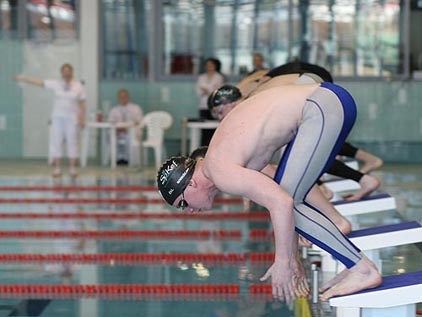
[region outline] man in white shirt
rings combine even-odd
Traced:
[[[109,114],[108,119],[109,122],[114,124],[121,123],[129,123],[134,125],[138,125],[141,121],[143,116],[143,112],[140,106],[136,104],[130,102],[130,97],[129,92],[125,89],[120,89],[118,92],[118,99],[119,103],[116,107],[112,108]],[[127,165],[129,160],[129,154],[130,140],[128,130],[127,128],[118,128],[117,131],[117,164],[122,165]]]
[[[61,167],[62,149],[63,141],[66,142],[67,153],[70,164],[70,172],[71,176],[77,176],[76,164],[78,156],[78,133],[79,127],[83,128],[85,124],[86,101],[86,93],[84,87],[80,82],[73,79],[73,67],[69,64],[65,64],[60,68],[62,79],[50,79],[46,80],[24,76],[16,76],[15,81],[25,82],[33,85],[42,86],[46,89],[51,90],[54,94],[53,110],[51,118],[52,128],[52,146],[54,161],[54,168],[53,176],[57,177],[61,175]]]

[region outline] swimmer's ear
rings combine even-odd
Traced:
[[[188,186],[191,186],[195,188],[197,187],[197,182],[192,178],[189,182]]]

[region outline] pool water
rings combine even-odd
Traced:
[[[307,299],[288,305],[261,294],[250,294],[250,284],[260,284],[259,279],[270,265],[271,261],[250,261],[250,254],[273,252],[273,244],[271,236],[254,242],[249,237],[249,232],[254,229],[270,229],[270,222],[264,217],[239,217],[235,219],[229,217],[189,218],[165,217],[182,212],[157,203],[123,203],[124,199],[159,199],[158,193],[139,191],[124,192],[28,191],[0,191],[0,278],[0,316],[114,316],[207,316],[211,317],[240,316],[335,316],[335,311],[325,303],[311,304]],[[422,168],[415,166],[388,166],[375,174],[383,178],[384,186],[382,190],[396,196],[398,208],[394,210],[359,216],[355,219],[357,225],[361,228],[410,220],[422,221],[422,201],[419,194],[422,184]],[[53,181],[50,177],[29,172],[23,176],[21,170],[14,176],[13,172],[0,176],[0,186],[114,186],[152,186],[152,173],[134,171],[115,173],[97,171],[93,173],[82,173],[78,179],[73,181],[65,177],[60,181]],[[125,294],[108,291],[100,294],[69,294],[69,287],[80,285],[115,285],[122,288],[132,285],[200,285],[216,290],[215,285],[237,286],[239,291],[232,294],[211,293],[207,294]],[[385,275],[422,270],[421,244],[386,248],[381,251],[382,270]],[[100,231],[105,233],[103,237],[77,236],[72,238],[59,236],[39,237],[27,237],[26,232],[75,232]],[[9,293],[1,291],[3,285],[17,286],[16,290],[28,290],[30,285],[57,285],[60,292],[53,294],[43,293],[42,288],[32,293]],[[226,231],[236,232],[236,237],[182,236],[186,231]],[[232,202],[216,206],[214,214],[241,213],[242,204]],[[148,260],[144,254],[165,254],[167,260]],[[56,199],[56,203],[39,202],[28,204],[25,199]],[[309,256],[304,262],[310,277],[310,262],[320,259]],[[66,215],[66,217],[28,217],[32,214]],[[123,214],[130,215],[162,215],[158,217],[118,217]],[[90,199],[112,199],[105,203],[85,203]],[[241,260],[227,260],[227,254],[236,254]],[[203,255],[199,258],[183,258],[180,254]],[[21,236],[7,237],[1,234],[12,231]],[[179,231],[181,236],[166,236],[168,231]],[[320,274],[321,282],[330,278],[331,274]],[[265,213],[263,209],[254,206],[254,214]],[[140,238],[130,233],[149,231]],[[81,215],[103,214],[95,219]],[[162,236],[148,235],[148,232],[163,232]],[[5,199],[21,199],[17,204]],[[24,215],[19,217],[6,217],[6,214]],[[93,256],[94,260],[82,257],[83,254]],[[144,255],[137,259],[131,258],[133,254]],[[121,237],[107,234],[121,232]],[[93,255],[102,255],[104,259],[100,260]],[[219,255],[218,260],[212,260],[213,255]],[[42,256],[50,255],[49,259],[42,260]],[[52,255],[62,255],[53,260]],[[70,198],[76,203],[67,203]]]

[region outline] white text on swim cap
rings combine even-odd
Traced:
[[[161,184],[164,185],[168,182],[168,178],[172,170],[176,168],[178,166],[176,162],[174,161],[173,160],[171,165],[166,167],[161,173],[160,178]]]
[[[180,184],[180,183],[186,175],[188,172],[190,168],[187,168],[186,170],[180,177],[177,181],[176,183],[179,184]]]

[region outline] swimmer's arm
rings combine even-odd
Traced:
[[[274,165],[269,164],[261,170],[261,173],[273,179],[276,172],[277,167]],[[249,198],[243,197],[243,211],[246,212],[250,210],[251,205],[251,201]]]
[[[27,83],[38,86],[44,86],[44,80],[36,78],[25,76],[18,76],[20,75],[14,77],[14,79],[15,81]]]
[[[261,173],[262,173],[273,179],[276,173],[277,167],[275,165],[269,164],[268,165],[264,167],[261,171]]]
[[[235,195],[239,195],[247,197],[269,210],[274,231],[276,252],[276,260],[280,261],[284,263],[295,258],[297,250],[297,239],[295,231],[295,226],[293,208],[293,201],[292,197],[270,178],[260,172],[244,168],[237,165],[231,165],[213,173],[213,180],[219,190]]]

